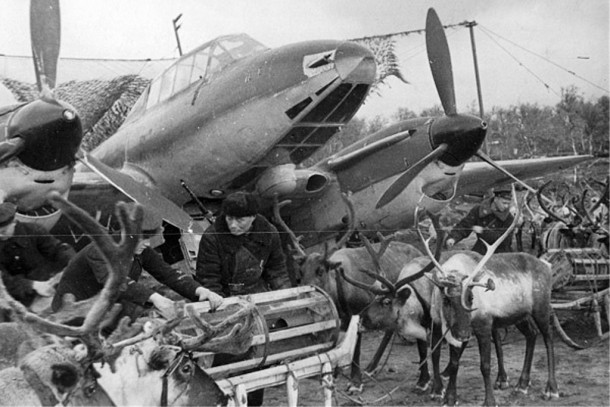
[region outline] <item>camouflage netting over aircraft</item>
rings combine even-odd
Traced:
[[[367,47],[373,52],[377,66],[377,71],[375,81],[370,92],[379,95],[380,93],[379,86],[385,83],[385,79],[390,76],[394,76],[404,82],[408,83],[404,78],[401,73],[398,59],[394,51],[395,43],[394,35],[389,35],[387,36],[380,36],[360,38],[351,40],[352,41]]]
[[[123,75],[110,80],[99,80],[71,81],[61,84],[55,88],[55,95],[75,107],[79,113],[82,122],[84,134],[82,146],[86,151],[90,151],[117,131],[134,104],[151,81],[138,75]],[[38,98],[38,90],[35,83],[31,84],[2,77],[0,80],[5,87],[11,91],[18,102],[27,102]]]

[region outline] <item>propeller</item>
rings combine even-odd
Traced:
[[[19,158],[25,165],[40,171],[52,171],[73,164],[82,139],[82,124],[75,109],[67,103],[55,99],[52,92],[56,82],[57,68],[60,45],[60,17],[59,0],[30,0],[30,23],[32,54],[40,97],[32,102],[19,106],[13,110],[8,122],[6,137],[0,144],[0,166],[14,158]]]
[[[434,9],[430,8],[427,15],[425,36],[426,40],[426,46],[429,63],[433,77],[444,111],[446,115],[455,115],[457,112],[451,61],[450,52],[442,23]]]
[[[17,137],[19,138],[13,138],[6,141],[0,144],[0,165],[8,161],[13,157],[19,154],[24,149],[25,143],[24,139]]]
[[[486,123],[477,117],[457,113],[451,58],[447,41],[443,27],[434,8],[429,8],[426,23],[426,45],[429,63],[433,78],[445,115],[432,121],[428,131],[433,150],[408,169],[398,178],[392,184],[379,199],[376,205],[376,209],[383,207],[396,198],[427,165],[436,160],[440,160],[450,166],[459,166],[475,154],[482,144],[485,137],[487,127]]]
[[[499,165],[483,152],[479,150],[475,155],[496,169],[515,181],[529,191],[535,194],[539,191],[533,188],[521,180],[516,177],[508,171]],[[547,199],[549,198],[544,198]]]
[[[95,172],[120,191],[135,201],[157,212],[157,214],[169,223],[183,230],[193,233],[201,234],[204,232],[203,228],[200,224],[193,221],[192,217],[176,204],[164,196],[156,189],[137,181],[130,176],[106,165],[91,155],[81,151],[78,157],[80,162]]]
[[[37,80],[38,88],[41,93],[45,88],[52,89],[55,87],[60,46],[60,40],[61,34],[59,0],[31,0],[30,5],[30,26],[32,50],[35,71]]]
[[[384,193],[378,201],[375,208],[377,209],[386,205],[402,192],[421,171],[429,164],[444,154],[448,147],[448,144],[443,143],[427,155],[421,159],[401,175]]]

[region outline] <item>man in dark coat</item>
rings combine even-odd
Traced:
[[[162,219],[149,209],[145,209],[142,228],[142,237],[135,250],[133,261],[127,280],[121,288],[118,300],[123,306],[122,315],[127,315],[134,319],[141,315],[143,311],[152,305],[165,317],[169,319],[174,316],[174,301],[158,293],[151,288],[139,282],[143,272],[146,271],[159,282],[191,301],[200,301],[209,300],[212,310],[222,303],[222,298],[194,281],[192,277],[188,276],[173,268],[165,262],[160,254],[152,248],[163,243],[162,229]],[[61,307],[63,296],[69,293],[74,295],[77,301],[93,297],[101,291],[108,276],[107,266],[102,255],[92,242],[77,254],[68,265],[59,283],[52,305],[55,312]]]
[[[467,237],[473,232],[477,234],[477,240],[472,250],[482,254],[486,254],[486,247],[483,241],[491,245],[508,229],[513,222],[514,218],[510,211],[512,192],[510,189],[499,189],[494,191],[494,195],[472,208],[470,212],[459,222],[455,226],[449,234],[446,242],[447,248],[451,249],[455,243]],[[498,246],[496,253],[512,251],[512,233]]]
[[[54,283],[50,279],[64,268],[75,254],[74,250],[70,245],[61,242],[38,225],[15,221],[16,208],[14,204],[6,202],[0,204],[0,269],[3,281],[9,293],[17,300],[27,306],[31,305],[36,296],[51,297],[54,292]]]
[[[262,292],[291,287],[286,267],[286,259],[281,247],[280,238],[276,228],[264,217],[258,213],[258,205],[255,195],[243,192],[235,192],[223,201],[220,214],[213,225],[206,230],[201,239],[198,252],[195,279],[205,287],[223,296],[230,296]]]
[[[234,296],[287,288],[291,287],[286,265],[286,259],[281,247],[280,238],[276,228],[258,213],[258,201],[252,193],[236,192],[227,197],[222,203],[221,212],[214,223],[206,230],[201,239],[198,252],[195,278],[204,286],[223,296]],[[235,355],[216,354],[213,365],[220,365],[238,361],[248,357],[248,355]],[[263,404],[264,388],[248,393],[247,405],[258,406]]]

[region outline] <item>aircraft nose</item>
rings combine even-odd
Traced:
[[[482,144],[485,138],[487,129],[487,123],[481,119],[477,117],[469,115],[453,115],[441,117],[433,121],[430,127],[430,140],[434,149],[443,143],[448,145],[447,151],[438,159],[449,166],[458,166],[464,163],[478,151]]]
[[[375,81],[376,67],[374,56],[369,49],[356,43],[347,41],[340,44],[337,48],[335,58],[335,65],[341,79],[348,82],[357,83],[364,83],[371,84]]]
[[[82,127],[80,119],[73,107],[66,103],[50,98],[41,98],[26,105],[19,109],[9,121],[7,139],[18,137],[25,141],[23,150],[18,154],[18,158],[26,165],[39,171],[52,171],[74,163],[76,154],[82,139]]]

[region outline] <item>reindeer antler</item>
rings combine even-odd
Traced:
[[[427,213],[431,220],[435,231],[436,231],[436,247],[434,255],[430,250],[429,243],[432,238],[431,236],[426,240],[420,227],[421,213],[422,213],[421,208],[418,204],[415,211],[415,217],[414,224],[426,251],[431,260],[423,269],[396,282],[396,290],[399,290],[403,286],[419,278],[430,271],[435,267],[441,272],[443,272],[442,267],[439,262],[445,237],[445,233],[440,224],[439,217],[438,215],[432,215],[429,211]],[[436,273],[432,274],[437,281],[432,280],[438,285],[441,283],[436,278]]]
[[[281,216],[280,212],[280,208],[290,203],[289,200],[278,203],[277,196],[275,196],[273,208],[274,217],[276,221],[286,232],[290,238],[292,242],[294,249],[298,252],[299,256],[306,257],[307,255],[301,245],[299,240],[291,229],[290,229]]]
[[[342,193],[341,196],[348,209],[348,219],[347,223],[348,227],[346,231],[339,241],[337,242],[336,247],[341,248],[344,246],[351,235],[355,230],[355,212],[353,204],[351,200],[351,192],[346,193]]]
[[[548,207],[544,201],[543,196],[543,191],[552,183],[552,179],[551,181],[546,182],[546,183],[540,187],[536,193],[537,199],[540,207],[548,216],[557,221],[567,224],[569,223],[568,221],[563,219],[556,214],[551,210]]]
[[[473,309],[467,305],[467,296],[468,288],[475,286],[479,286],[482,285],[476,282],[482,273],[485,265],[500,245],[513,231],[521,215],[523,202],[519,205],[514,184],[512,186],[512,193],[513,203],[515,204],[517,211],[511,224],[503,234],[491,245],[482,239],[487,248],[486,253],[482,259],[479,262],[473,271],[464,281],[462,285],[461,302],[464,309],[469,310]],[[483,285],[489,289],[493,289],[492,285]],[[524,201],[527,196],[529,190],[523,200]]]
[[[378,281],[388,288],[388,290],[380,289],[373,285],[369,285],[357,280],[351,278],[346,275],[344,269],[340,266],[335,270],[339,273],[344,280],[353,285],[364,290],[372,293],[375,295],[386,295],[391,292],[395,292],[393,284],[378,274],[375,274],[374,272],[364,269],[359,270],[368,275],[374,279]]]
[[[50,193],[48,198],[52,205],[59,209],[88,235],[103,255],[109,271],[109,275],[99,296],[93,304],[82,325],[78,327],[70,326],[48,320],[30,312],[20,303],[11,297],[0,278],[0,295],[4,297],[19,318],[43,331],[60,336],[84,336],[96,330],[103,321],[106,314],[113,306],[121,285],[130,269],[132,257],[141,231],[142,214],[142,208],[138,205],[131,207],[122,202],[117,204],[115,211],[121,226],[121,241],[117,244],[102,226],[98,223],[86,212],[61,197],[58,192]]]
[[[242,308],[225,319],[221,322],[215,325],[210,324],[200,317],[194,309],[188,305],[185,308],[187,313],[193,322],[203,333],[196,337],[182,340],[181,347],[185,350],[212,351],[219,351],[226,346],[226,342],[234,338],[239,331],[246,331],[241,329],[251,320],[255,308],[253,304],[247,301],[240,302]],[[245,351],[249,346],[252,336],[250,332],[245,332],[247,339],[244,343],[241,343],[239,347]],[[230,331],[224,335],[217,336],[225,331],[228,327],[232,327]]]

